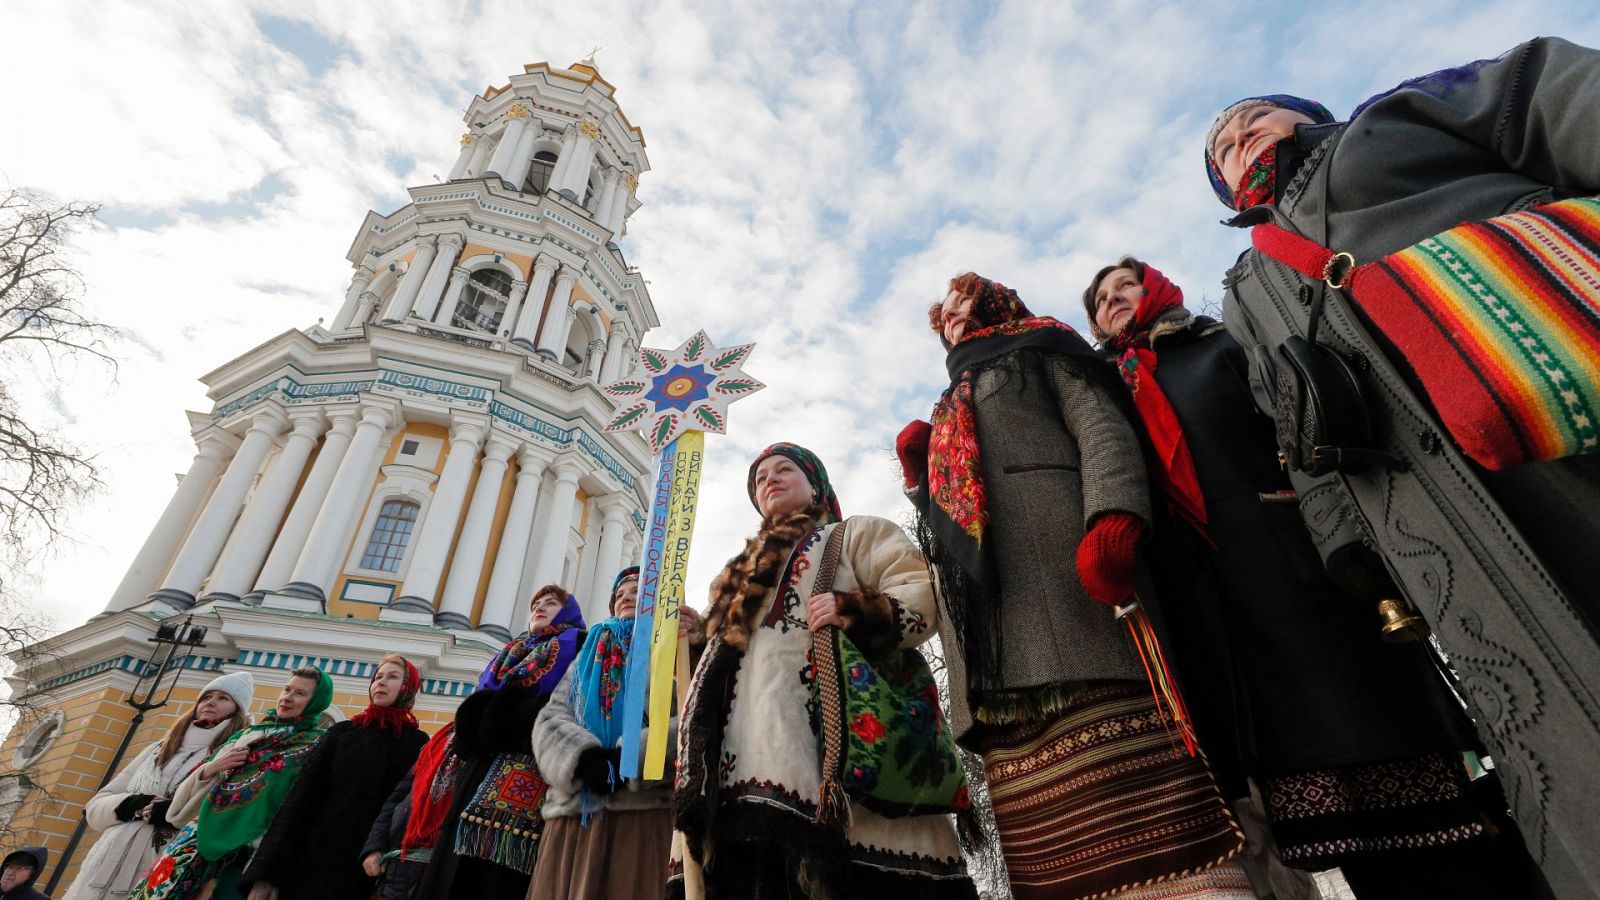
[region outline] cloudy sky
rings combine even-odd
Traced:
[[[847,513],[904,514],[891,445],[902,423],[927,413],[944,384],[941,352],[922,315],[950,275],[971,268],[1015,286],[1034,309],[1083,325],[1077,297],[1093,269],[1125,252],[1148,257],[1184,287],[1192,308],[1209,308],[1244,236],[1226,231],[1202,171],[1199,148],[1213,113],[1243,95],[1287,91],[1319,99],[1342,116],[1368,95],[1426,71],[1500,53],[1527,37],[1550,33],[1600,47],[1600,8],[1581,0],[1347,4],[1247,3],[1217,15],[1194,3],[1075,2],[755,3],[629,2],[146,2],[2,0],[0,183],[104,204],[100,226],[77,242],[91,309],[125,331],[117,380],[84,366],[47,385],[20,385],[34,414],[98,454],[109,489],[69,520],[75,539],[39,568],[36,599],[65,628],[101,610],[193,454],[183,410],[210,408],[196,377],[279,332],[334,316],[351,272],[343,256],[368,208],[387,213],[452,166],[470,97],[534,61],[567,65],[601,46],[597,62],[631,120],[644,129],[653,170],[644,176],[623,252],[645,272],[663,324],[645,343],[669,348],[700,326],[719,343],[759,342],[748,369],[770,389],[734,407],[730,435],[711,438],[691,578],[692,603],[756,520],[742,492],[746,462],[765,443],[788,438],[816,448],[832,471]]]

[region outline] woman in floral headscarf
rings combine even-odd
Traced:
[[[750,466],[747,490],[762,519],[759,531],[713,582],[705,629],[710,640],[686,700],[674,808],[677,835],[670,895],[753,898],[859,897],[974,898],[953,824],[945,814],[885,818],[851,800],[843,828],[819,822],[825,783],[812,712],[812,633],[832,624],[867,654],[918,646],[932,636],[939,622],[924,558],[895,523],[863,515],[844,521],[824,465],[814,454],[794,444],[780,443],[763,450]],[[812,593],[829,539],[842,527],[843,539],[831,592]],[[874,741],[884,738],[884,724],[875,719],[851,724]]]
[[[384,656],[369,681],[369,706],[350,720],[333,725],[306,761],[305,767],[262,841],[244,876],[256,897],[277,893],[289,900],[330,900],[371,896],[376,873],[365,867],[360,852],[369,825],[397,780],[408,770],[427,739],[411,710],[422,685],[418,668],[399,654]]]
[[[293,670],[276,705],[259,723],[240,730],[175,789],[166,817],[174,825],[184,823],[131,896],[136,900],[193,900],[209,890],[210,900],[241,900],[240,878],[252,852],[285,801],[311,752],[328,727],[323,715],[333,701],[333,679],[313,666]]]
[[[557,584],[538,589],[531,600],[527,631],[508,642],[482,673],[477,690],[459,706],[453,726],[440,730],[422,751],[415,766],[410,815],[402,845],[405,860],[418,850],[430,853],[430,861],[417,896],[431,900],[521,900],[527,892],[544,826],[541,810],[546,784],[532,756],[531,737],[534,722],[576,657],[585,633],[579,601]]]
[[[1202,758],[1191,754],[1169,731],[1182,724],[1157,706],[1142,657],[1119,608],[1133,602],[1139,542],[1151,515],[1144,466],[1111,369],[1072,328],[1052,318],[1033,315],[1012,289],[968,272],[951,280],[944,300],[929,309],[929,322],[946,347],[950,385],[935,407],[931,423],[914,422],[903,431],[897,446],[926,552],[937,572],[952,719],[958,738],[982,754],[1013,895],[1019,899],[1097,897],[1158,883],[1161,897],[1255,897],[1243,869],[1234,859],[1244,840]]]
[[[665,779],[653,782],[621,777],[619,770],[624,701],[633,686],[627,682],[627,664],[633,645],[640,569],[632,565],[617,575],[610,596],[609,617],[591,629],[579,657],[534,723],[533,751],[549,787],[544,806],[546,830],[529,894],[530,900],[605,900],[616,897],[650,900],[664,896],[671,835],[672,759]],[[698,613],[682,605],[679,632],[691,637],[691,659],[705,642]],[[678,720],[675,715],[666,722],[670,745],[675,745]]]

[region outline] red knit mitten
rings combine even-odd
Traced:
[[[921,483],[928,469],[928,453],[932,427],[929,422],[922,420],[913,420],[897,435],[896,452],[901,465],[904,482],[907,489],[915,488]]]
[[[1093,521],[1078,548],[1076,562],[1080,580],[1085,591],[1093,600],[1117,607],[1133,599],[1136,565],[1136,546],[1143,532],[1143,524],[1137,516],[1126,512],[1114,511],[1100,514]]]

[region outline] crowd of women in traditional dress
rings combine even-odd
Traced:
[[[915,538],[881,517],[844,517],[822,460],[796,443],[773,444],[751,463],[747,487],[760,526],[714,581],[705,622],[684,611],[696,666],[672,728],[676,779],[650,784],[618,773],[626,673],[638,570],[618,574],[607,620],[587,628],[569,592],[551,584],[534,596],[527,631],[503,647],[451,724],[428,740],[409,711],[421,684],[415,666],[393,655],[375,667],[367,711],[323,731],[333,686],[325,672],[297,669],[263,720],[249,725],[250,675],[220,676],[187,715],[92,801],[86,814],[103,832],[68,898],[351,898],[974,897],[965,859],[982,839],[955,744],[979,755],[1012,897],[1316,897],[1308,872],[1338,867],[1357,897],[1534,897],[1550,895],[1448,675],[1406,598],[1426,588],[1394,561],[1384,504],[1404,503],[1408,534],[1449,556],[1477,546],[1449,492],[1471,490],[1503,553],[1533,556],[1550,575],[1543,589],[1594,623],[1596,565],[1597,456],[1570,455],[1495,472],[1462,457],[1419,367],[1350,305],[1326,309],[1292,265],[1256,248],[1228,274],[1221,322],[1193,313],[1151,257],[1114,259],[1048,301],[1062,310],[1079,291],[1094,343],[991,277],[959,275],[926,315],[947,353],[948,386],[926,420],[908,424],[895,444],[916,518]],[[1599,192],[1600,53],[1544,38],[1495,59],[1417,79],[1366,102],[1344,123],[1317,102],[1281,94],[1246,99],[1222,111],[1204,142],[1206,174],[1239,226],[1271,220],[1311,241],[1372,261],[1467,221]],[[1320,341],[1367,362],[1356,380],[1385,377],[1388,394],[1367,402],[1365,443],[1299,447],[1307,423],[1295,409],[1296,335],[1313,345]],[[1449,588],[1463,598],[1492,594],[1507,578],[1493,554],[1472,553]],[[918,646],[938,634],[946,664],[947,712]],[[1437,433],[1430,447],[1405,448],[1418,420]],[[1323,261],[1330,285],[1346,273]]]

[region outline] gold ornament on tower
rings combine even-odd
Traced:
[[[595,139],[599,137],[600,133],[596,124],[585,119],[578,124],[578,130],[580,134],[591,139]]]
[[[516,119],[527,118],[530,114],[529,109],[519,100],[513,102],[507,111],[508,118]]]

